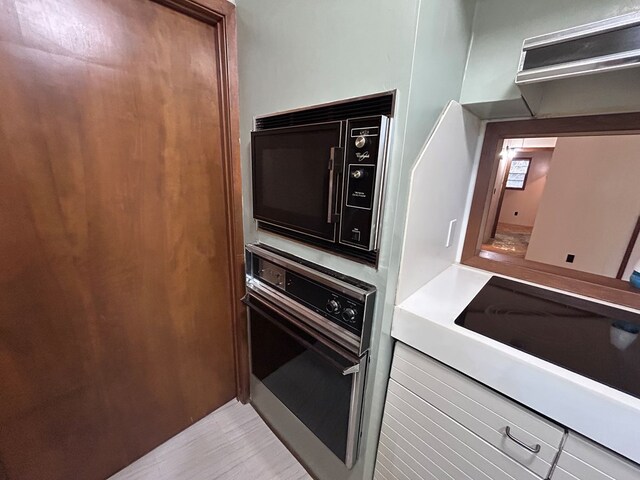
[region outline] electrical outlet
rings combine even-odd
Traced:
[[[446,248],[447,248],[451,247],[453,240],[453,239],[455,232],[455,227],[458,219],[454,219],[450,221],[449,226],[446,244]]]

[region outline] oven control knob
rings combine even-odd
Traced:
[[[328,300],[326,306],[326,310],[330,313],[336,313],[340,311],[341,307],[339,303],[335,300]]]
[[[346,322],[350,323],[354,323],[356,319],[357,313],[353,308],[347,308],[342,312],[342,317]]]
[[[358,136],[355,141],[355,146],[359,149],[363,148],[365,146],[367,142],[366,137],[362,136]]]

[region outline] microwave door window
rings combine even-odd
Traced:
[[[341,123],[333,123],[320,126],[304,127],[258,132],[253,135],[254,218],[330,241],[335,241],[335,224],[327,222],[327,214],[329,203],[329,188],[330,175],[329,164],[332,147],[340,146]]]

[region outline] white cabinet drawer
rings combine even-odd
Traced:
[[[401,343],[397,343],[394,356],[391,378],[467,428],[510,457],[516,460],[541,477],[546,478],[557,455],[564,435],[564,429],[482,385],[420,353]],[[511,435],[526,445],[540,450],[535,454],[506,436],[506,428],[509,427]]]
[[[640,466],[633,463],[595,444],[583,437],[571,432],[568,437],[551,480],[640,480]]]
[[[464,480],[541,480],[538,476],[491,445],[422,399],[394,381],[390,379],[381,435],[376,474],[376,479],[383,480],[405,479]]]

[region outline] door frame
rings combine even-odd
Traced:
[[[232,310],[232,325],[234,348],[234,359],[237,399],[243,403],[247,403],[249,399],[249,361],[247,315],[246,310],[241,302],[245,289],[244,252],[242,209],[242,193],[240,143],[237,50],[236,12],[235,5],[226,0],[151,0],[157,3],[177,11],[197,20],[216,27],[218,66],[221,89],[220,101],[221,111],[222,145],[226,203],[225,208],[230,261],[229,270]]]
[[[490,238],[495,238],[499,221],[500,214],[504,198],[508,176],[509,171],[511,166],[511,159],[508,159],[506,163],[505,168],[500,186],[500,193],[498,201],[496,208],[496,213],[493,224],[491,232]]]

